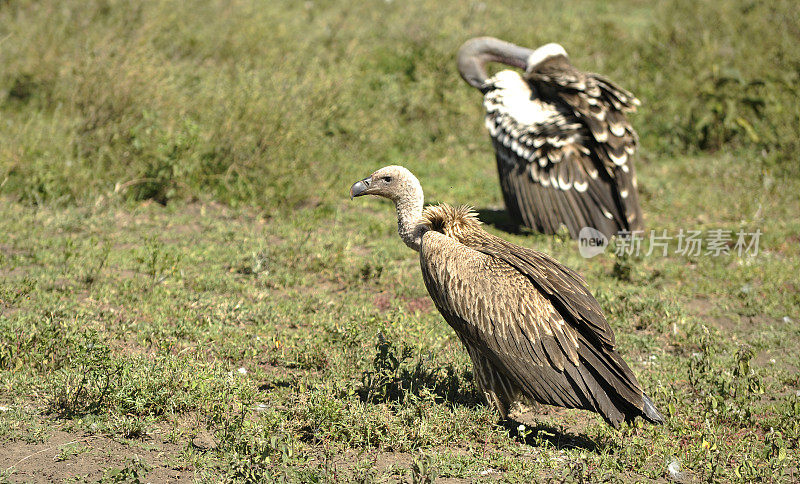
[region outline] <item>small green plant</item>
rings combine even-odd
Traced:
[[[737,69],[724,69],[714,66],[712,70],[705,78],[700,80],[699,95],[692,107],[690,124],[696,137],[696,144],[703,150],[716,150],[735,140],[739,142],[758,144],[771,138],[771,133],[766,132],[763,118],[766,101],[762,93],[765,89],[766,82],[761,79],[746,80]]]
[[[359,271],[359,278],[363,281],[378,280],[380,279],[384,269],[383,265],[379,264],[375,264],[368,261],[364,262]]]
[[[70,460],[74,457],[79,455],[90,451],[92,447],[78,443],[72,443],[74,444],[65,445],[59,448],[59,451],[53,459],[56,462],[61,462]]]
[[[113,422],[110,428],[114,433],[128,439],[140,439],[146,437],[146,421],[144,418],[137,416],[124,416]]]
[[[59,371],[53,383],[53,391],[47,403],[50,411],[62,417],[73,417],[102,411],[106,400],[120,376],[123,369],[122,364],[112,358],[110,348],[93,332],[86,332],[73,350],[69,358],[69,363]]]
[[[624,244],[628,247],[631,247],[632,241],[626,239],[621,241],[615,238],[610,249],[610,256],[614,259],[614,264],[612,270],[612,275],[617,279],[621,281],[630,282],[638,277],[637,269],[641,261],[642,257],[636,253],[631,254],[627,252],[627,248],[617,255],[615,246],[617,243]]]
[[[155,237],[151,237],[147,241],[137,260],[142,266],[143,272],[149,276],[153,286],[158,285],[177,272],[177,268],[182,258],[180,254],[166,248],[164,244]]]
[[[751,366],[751,360],[755,357],[755,353],[752,347],[748,345],[743,345],[738,348],[736,359],[736,363],[733,372],[732,393],[735,398],[749,398],[750,395],[759,395],[764,393],[763,383],[761,379]]]
[[[136,455],[135,455],[126,466],[119,468],[108,468],[99,482],[106,484],[144,484],[146,475],[152,470],[152,466]]]
[[[35,292],[39,284],[38,280],[26,277],[14,284],[4,284],[0,283],[0,307],[14,307],[25,299],[30,299],[31,293]]]
[[[94,285],[107,263],[111,251],[111,247],[107,241],[101,244],[96,239],[92,238],[89,242],[90,247],[90,251],[100,244],[99,248],[95,251],[91,251],[91,256],[84,265],[84,271],[81,279],[84,284],[90,287]]]
[[[436,368],[429,365],[431,359],[419,354],[414,358],[415,349],[406,345],[396,346],[379,333],[371,370],[367,370],[362,373],[362,385],[359,390],[362,400],[369,402],[390,402],[403,403],[408,398],[430,397],[440,401],[474,401],[473,394],[463,394],[462,381],[467,380],[466,375],[459,376],[452,366]]]
[[[41,371],[56,371],[69,362],[71,347],[77,337],[76,331],[68,327],[64,320],[66,316],[62,311],[48,312],[33,321],[25,320],[13,320],[0,318],[0,369],[18,370],[24,368],[30,368]],[[25,284],[18,293],[13,294],[13,298],[19,300],[27,290]]]
[[[269,419],[263,426],[254,425],[251,420],[252,416],[247,405],[221,400],[213,404],[209,413],[209,426],[213,431],[218,444],[217,451],[224,452],[227,462],[227,479],[232,482],[255,483],[278,480],[293,481],[292,476],[284,472],[288,467],[303,462],[305,458],[297,452],[296,441],[279,430]],[[233,395],[228,394],[231,399],[235,399]]]
[[[249,258],[241,262],[241,264],[235,269],[239,274],[248,275],[253,275],[257,276],[261,274],[269,275],[270,269],[270,256],[269,252],[259,251],[257,252],[253,252]]]
[[[362,375],[362,392],[366,401],[385,400],[401,400],[405,394],[402,364],[412,357],[412,348],[403,345],[398,351],[391,342],[387,341],[383,335],[379,333],[377,343],[375,347],[376,351],[372,365],[374,370],[367,370]]]
[[[422,453],[420,453],[414,457],[411,467],[412,484],[432,484],[436,481],[437,475],[436,471],[432,464],[430,457]]]
[[[689,365],[689,381],[702,398],[705,414],[709,419],[722,420],[732,419],[742,425],[754,424],[753,405],[763,393],[763,383],[760,376],[750,367],[750,362],[755,355],[751,347],[746,345],[740,346],[736,353],[732,368],[728,369],[719,367],[720,357],[718,347],[710,331],[703,325],[700,340],[700,352],[695,354]]]
[[[13,467],[2,469],[4,468],[0,468],[0,484],[6,484],[12,482],[10,479],[13,474],[16,473],[16,469],[12,466]]]
[[[199,129],[196,123],[185,117],[177,133],[166,131],[152,112],[144,111],[142,122],[133,127],[129,132],[131,147],[144,162],[139,177],[117,185],[116,192],[127,192],[134,200],[152,200],[165,205],[171,200],[179,196],[182,188],[188,188],[185,179],[198,166],[194,158],[198,156],[193,150],[198,140]]]

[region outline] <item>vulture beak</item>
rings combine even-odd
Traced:
[[[371,177],[368,177],[355,183],[351,186],[350,193],[351,201],[355,197],[357,197],[365,194],[369,187],[371,182]]]

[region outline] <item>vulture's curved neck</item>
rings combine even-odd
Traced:
[[[398,220],[398,233],[405,244],[412,249],[416,251],[420,250],[422,236],[427,228],[423,221],[422,215],[423,211],[424,198],[421,187],[417,186],[411,186],[407,193],[397,199],[395,202]]]

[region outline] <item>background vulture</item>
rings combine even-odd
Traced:
[[[527,398],[546,404],[591,410],[598,413],[614,427],[639,415],[652,422],[662,422],[662,417],[642,390],[634,375],[615,349],[615,338],[596,301],[589,292],[582,277],[543,253],[514,245],[484,231],[474,212],[465,207],[455,208],[445,205],[423,207],[423,192],[417,177],[401,166],[388,166],[351,186],[350,196],[376,195],[391,199],[396,205],[399,235],[409,247],[419,252],[424,282],[435,305],[463,342],[473,363],[479,387],[489,403],[506,418],[513,402]]]
[[[555,233],[563,223],[575,239],[583,227],[590,226],[610,236],[620,231],[641,229],[643,221],[638,198],[636,177],[631,159],[639,139],[623,113],[634,111],[639,101],[631,94],[600,75],[580,72],[569,62],[566,51],[559,44],[548,44],[535,50],[528,49],[490,37],[469,39],[459,50],[457,61],[460,74],[471,85],[484,93],[485,121],[494,145],[501,186],[507,210],[516,221],[543,233]],[[504,70],[491,77],[487,76],[485,65],[489,62],[499,62],[525,70],[522,75],[512,70]]]

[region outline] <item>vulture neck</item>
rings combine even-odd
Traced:
[[[400,237],[407,246],[418,252],[420,248],[422,236],[427,228],[422,217],[424,200],[422,189],[418,182],[408,187],[405,193],[395,200],[398,220],[398,232]]]

